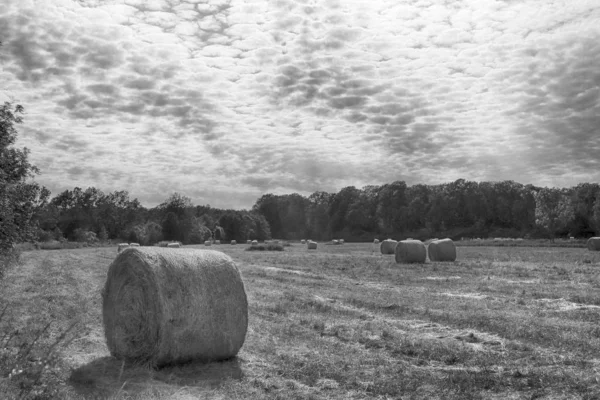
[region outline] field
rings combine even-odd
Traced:
[[[210,364],[191,364],[156,371],[124,364],[110,357],[104,341],[101,313],[101,289],[105,281],[107,268],[116,255],[116,247],[23,252],[21,266],[10,271],[2,284],[0,299],[2,308],[9,305],[1,319],[3,332],[19,327],[21,334],[51,321],[48,331],[33,347],[56,341],[58,335],[76,321],[76,327],[65,335],[66,345],[60,350],[55,370],[47,373],[59,390],[58,399],[199,399],[367,399],[600,399],[600,253],[580,248],[460,246],[456,263],[428,263],[424,265],[397,265],[392,256],[381,256],[370,243],[337,245],[325,246],[310,252],[297,243],[281,252],[245,252],[246,245],[223,245],[211,247],[233,256],[242,272],[249,301],[249,328],[245,344],[236,359]],[[1,376],[0,392],[17,394],[13,381]],[[9,344],[2,351],[10,352]]]

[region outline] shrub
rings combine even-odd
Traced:
[[[274,244],[270,243],[268,244],[261,244],[253,245],[247,248],[246,247],[246,251],[283,251],[285,247],[280,244]]]

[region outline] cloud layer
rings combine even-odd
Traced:
[[[550,186],[570,186],[582,181],[600,181],[600,15],[596,0],[520,1],[471,0],[462,2],[297,0],[225,1],[10,0],[0,11],[0,65],[1,97],[23,104],[28,110],[18,143],[32,149],[31,158],[44,172],[39,181],[56,193],[67,188],[95,186],[105,191],[125,189],[150,207],[162,201],[170,192],[179,191],[197,203],[224,207],[250,207],[261,193],[333,191],[349,185],[360,186],[402,180],[412,183],[437,183],[462,178],[474,180],[511,180]]]

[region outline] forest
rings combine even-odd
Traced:
[[[272,238],[294,240],[305,238],[322,241],[340,238],[350,241],[372,241],[374,237],[412,238],[450,237],[454,239],[481,237],[533,238],[588,237],[600,232],[600,184],[583,183],[568,189],[538,187],[509,181],[495,182],[475,182],[459,179],[454,182],[436,185],[415,184],[411,186],[402,181],[359,189],[352,186],[343,188],[338,193],[316,192],[307,197],[296,193],[279,195],[265,194],[259,198],[250,210],[236,210],[215,208],[208,205],[195,205],[184,195],[175,192],[155,208],[144,208],[137,199],[131,199],[128,191],[117,191],[106,194],[95,188],[67,190],[51,198],[39,208],[34,217],[38,227],[36,241],[67,240],[73,241],[120,240],[148,245],[164,240],[176,240],[186,244],[198,244],[210,239],[243,241],[249,239],[263,240]]]

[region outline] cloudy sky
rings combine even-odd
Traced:
[[[600,182],[600,0],[154,0],[0,0],[0,101],[11,100],[26,107],[25,123],[19,126],[18,145],[30,147],[32,160],[43,171],[37,180],[57,194],[65,189],[95,187],[104,191],[127,190],[147,206],[155,206],[176,190],[196,203],[222,208],[249,208],[262,193],[309,193],[404,180],[409,184],[449,182],[459,178],[471,180],[512,180],[544,186],[571,186],[581,182]]]

